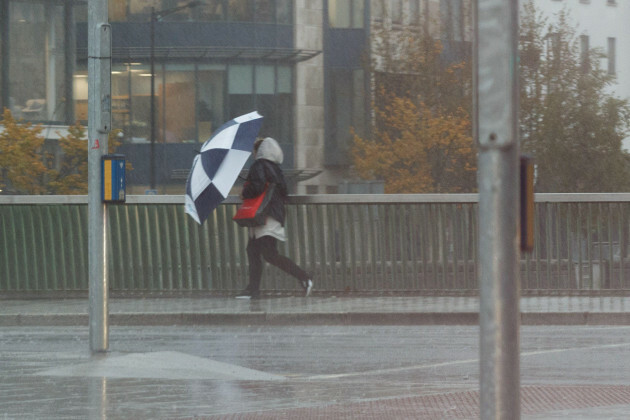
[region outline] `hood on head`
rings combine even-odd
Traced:
[[[283,153],[281,148],[276,140],[270,137],[264,138],[257,151],[256,155],[256,159],[266,159],[278,164],[278,165],[282,164],[283,160]]]

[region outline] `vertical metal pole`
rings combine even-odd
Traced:
[[[108,0],[88,0],[88,235],[89,313],[90,347],[93,352],[103,352],[108,350],[108,297],[106,248],[107,216],[106,209],[101,199],[101,156],[107,152],[111,118],[111,29],[108,23]]]
[[[478,174],[479,192],[479,269],[480,291],[480,406],[481,419],[516,420],[520,418],[519,329],[519,298],[520,290],[519,267],[519,172],[517,44],[518,40],[518,0],[476,0],[475,5],[475,40],[474,44],[475,96],[474,100],[475,122],[474,134],[479,148]]]
[[[151,71],[150,80],[151,85],[150,88],[150,163],[150,189],[155,190],[155,133],[156,129],[155,122],[155,23],[157,19],[157,16],[154,8],[152,6],[151,10],[150,33],[150,73]]]

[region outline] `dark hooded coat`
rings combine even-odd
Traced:
[[[286,215],[285,208],[285,204],[288,193],[286,181],[282,171],[279,166],[283,160],[283,154],[279,145],[273,138],[267,137],[261,143],[256,154],[256,158],[249,170],[246,182],[241,193],[243,198],[252,198],[262,194],[268,183],[272,183],[276,184],[275,193],[271,200],[270,205],[269,215],[284,225]]]

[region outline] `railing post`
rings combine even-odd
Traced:
[[[480,297],[480,419],[488,420],[493,419],[516,420],[520,419],[519,334],[519,298],[520,286],[518,264],[520,258],[518,229],[519,201],[518,86],[517,58],[518,24],[518,0],[476,0],[475,5],[474,80],[475,137],[479,148],[478,172],[479,194],[479,265]]]

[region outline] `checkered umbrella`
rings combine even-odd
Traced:
[[[252,152],[253,146],[262,122],[263,117],[256,112],[252,112],[234,119],[222,125],[202,147],[200,153],[195,157],[187,181],[185,203],[186,212],[201,225],[213,210],[227,197],[239,174]]]

